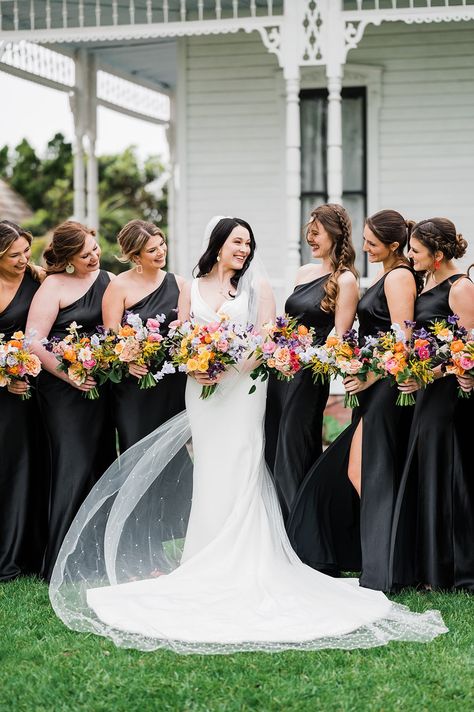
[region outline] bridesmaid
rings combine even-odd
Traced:
[[[313,258],[322,261],[318,264],[310,263],[302,266],[297,273],[295,290],[286,301],[285,312],[307,327],[315,327],[317,344],[323,344],[335,325],[337,334],[342,334],[353,325],[358,299],[357,273],[354,267],[355,255],[351,235],[351,221],[345,209],[341,205],[327,204],[318,207],[312,211],[306,234]],[[290,383],[270,378],[267,400],[266,419],[266,460],[273,474],[283,514],[286,520],[299,487],[310,468],[322,453],[322,432],[323,414],[329,394],[329,384],[314,384],[310,370],[301,370]]]
[[[25,574],[39,573],[43,551],[42,515],[46,514],[46,505],[41,508],[41,492],[42,482],[39,418],[35,393],[27,400],[21,400],[20,396],[28,391],[29,385],[22,381],[14,381],[7,386],[0,388],[0,431],[1,453],[0,484],[0,581],[6,581]],[[29,263],[31,251],[32,235],[14,223],[5,220],[0,222],[0,333],[9,340],[16,331],[25,331],[27,316],[32,299],[44,277],[44,272]]]
[[[165,237],[161,230],[153,224],[142,220],[132,220],[123,227],[118,236],[123,261],[129,261],[135,264],[133,268],[117,276],[106,289],[103,300],[103,320],[106,328],[116,330],[122,322],[125,310],[138,314],[144,323],[148,319],[164,314],[166,318],[161,331],[166,334],[168,324],[177,318],[177,307],[180,291],[184,283],[184,278],[164,271],[167,252]],[[124,451],[185,408],[184,393],[186,378],[184,374],[167,375],[155,388],[140,390],[137,380],[147,373],[148,369],[133,362],[130,366],[130,377],[113,386],[114,411],[119,439],[120,451]]]
[[[58,371],[56,357],[42,346],[41,341],[44,337],[64,337],[68,326],[74,321],[81,326],[80,332],[92,333],[102,321],[101,309],[102,297],[112,276],[100,269],[100,248],[96,240],[94,231],[77,222],[68,221],[55,228],[51,244],[44,253],[48,275],[32,301],[27,327],[35,332],[34,350],[42,361],[43,369],[38,379],[38,392],[40,408],[49,439],[51,483],[47,548],[41,574],[49,581],[60,546],[79,507],[98,478],[115,458],[114,431],[110,419],[108,388],[102,388],[99,400],[84,399],[84,393],[96,385],[93,377],[88,377],[84,384],[79,386],[72,382],[66,373]]]
[[[397,391],[385,380],[377,380],[370,375],[365,382],[354,376],[345,377],[344,384],[347,392],[358,395],[360,406],[354,410],[351,424],[327,450],[308,474],[298,494],[289,523],[289,535],[300,558],[315,568],[337,576],[340,571],[362,570],[360,585],[381,590],[389,589],[388,567],[390,546],[391,524],[398,486],[405,459],[412,409],[396,406]],[[380,331],[388,331],[392,323],[412,321],[417,290],[413,273],[404,254],[411,227],[399,213],[393,210],[383,210],[367,219],[364,229],[364,249],[371,263],[381,263],[382,269],[359,302],[357,310],[359,322],[359,338],[361,345],[367,336],[374,336]]]
[[[474,396],[464,399],[456,397],[459,386],[467,392],[471,391],[474,379],[465,376],[457,379],[441,368],[436,368],[436,381],[417,394],[408,456],[402,479],[394,518],[392,546],[392,588],[417,585],[427,588],[464,589],[474,592],[474,486],[472,448],[472,425],[474,421]],[[456,231],[454,224],[446,218],[434,218],[420,222],[414,227],[410,241],[414,270],[427,274],[425,286],[416,303],[415,318],[418,327],[428,327],[432,321],[444,319],[457,313],[459,323],[468,329],[474,329],[474,285],[453,260],[464,256],[468,244]],[[416,390],[416,384],[408,383],[399,388],[406,392]]]

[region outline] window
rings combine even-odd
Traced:
[[[367,268],[366,257],[362,250],[362,235],[367,199],[366,176],[366,93],[365,88],[357,88],[342,89],[343,174],[343,203],[352,219],[354,244],[357,254],[356,265],[362,277],[366,275]],[[302,225],[304,226],[312,210],[316,205],[327,202],[327,100],[328,94],[326,90],[308,90],[301,93],[301,186]],[[301,245],[301,255],[303,263],[310,260],[310,252],[303,235]]]

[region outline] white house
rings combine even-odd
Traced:
[[[253,224],[268,270],[281,294],[288,289],[295,271],[306,255],[301,230],[312,206],[322,201],[343,202],[353,217],[355,243],[360,248],[363,217],[387,206],[415,219],[437,215],[448,215],[471,243],[469,259],[474,262],[474,0],[159,0],[47,0],[0,0],[0,67],[72,92],[76,131],[76,218],[96,222],[95,110],[98,102],[169,125],[172,178],[170,228],[171,267],[187,275],[196,260],[205,224],[214,213],[240,215]],[[60,63],[43,59],[53,51],[62,53]],[[358,265],[365,276],[368,268],[361,253]],[[84,151],[90,156],[84,178]],[[39,52],[47,69],[39,67]]]

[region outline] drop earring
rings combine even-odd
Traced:
[[[75,272],[75,268],[73,264],[69,263],[66,264],[65,270],[67,274],[72,274]]]
[[[220,254],[218,254],[216,260],[218,262],[220,262]]]
[[[441,265],[441,260],[436,260],[435,258],[434,263],[434,269],[435,271],[439,270],[439,269]]]
[[[143,268],[141,264],[140,263],[136,263],[136,271],[138,274],[142,274],[143,272]]]

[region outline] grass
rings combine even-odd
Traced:
[[[418,612],[432,607],[440,609],[451,632],[430,644],[394,643],[381,648],[366,650],[236,654],[228,656],[179,656],[167,651],[148,653],[115,648],[108,640],[92,635],[78,634],[68,630],[54,615],[49,604],[46,585],[34,579],[24,579],[0,585],[0,711],[57,712],[83,710],[90,712],[175,712],[234,712],[250,710],[297,712],[424,711],[474,711],[474,599],[467,594],[405,593],[395,598]]]

